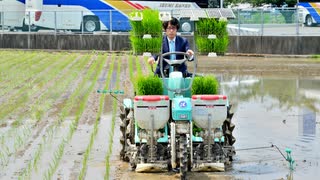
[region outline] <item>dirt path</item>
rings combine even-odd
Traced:
[[[241,74],[264,75],[276,75],[301,76],[320,76],[320,60],[313,58],[295,58],[271,57],[253,57],[241,56],[237,57],[231,56],[221,56],[213,58],[213,57],[200,56],[198,59],[198,72],[200,73],[227,74]],[[192,69],[191,65],[188,66]]]

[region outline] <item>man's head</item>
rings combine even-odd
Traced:
[[[177,30],[178,32],[180,25],[179,27],[179,22],[176,18],[172,17],[170,21],[167,21],[163,22],[163,29],[165,30],[166,34],[167,35],[169,39],[173,39],[177,34]]]

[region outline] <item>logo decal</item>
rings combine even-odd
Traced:
[[[183,108],[187,106],[187,103],[184,101],[180,101],[179,103],[179,107]]]

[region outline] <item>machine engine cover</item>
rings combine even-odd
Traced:
[[[148,130],[152,130],[152,125],[155,130],[165,127],[166,122],[169,120],[170,110],[169,96],[157,95],[146,95],[144,96],[135,96],[134,101],[134,115],[135,119],[138,124],[139,127]],[[152,119],[154,119],[154,121],[152,124]]]
[[[217,128],[221,128],[225,119],[227,118],[227,113],[228,101],[227,96],[223,95],[193,95],[192,98],[192,117],[195,123],[198,127],[207,129],[209,127],[209,123],[208,119],[211,118],[210,121],[211,127],[212,129]]]

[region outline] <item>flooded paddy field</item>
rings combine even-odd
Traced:
[[[0,158],[0,179],[16,179],[20,178],[31,179],[180,179],[179,175],[173,172],[159,173],[136,173],[131,171],[128,164],[119,160],[120,142],[118,101],[111,96],[97,93],[98,89],[124,90],[125,94],[116,96],[120,102],[124,98],[133,98],[133,79],[138,73],[148,74],[152,73],[144,58],[123,54],[114,54],[95,52],[91,53],[0,51],[0,87],[0,141],[1,145]],[[315,179],[319,176],[320,124],[319,114],[320,104],[320,61],[316,59],[289,58],[240,57],[230,56],[211,58],[200,56],[198,60],[198,74],[214,74],[220,82],[220,92],[227,95],[233,107],[234,114],[233,121],[236,126],[234,134],[237,140],[234,145],[236,149],[236,155],[232,164],[225,172],[188,173],[189,179]],[[282,156],[279,150],[285,155],[285,148],[290,148],[292,152],[292,157],[295,161],[294,170],[290,171],[288,163]]]

